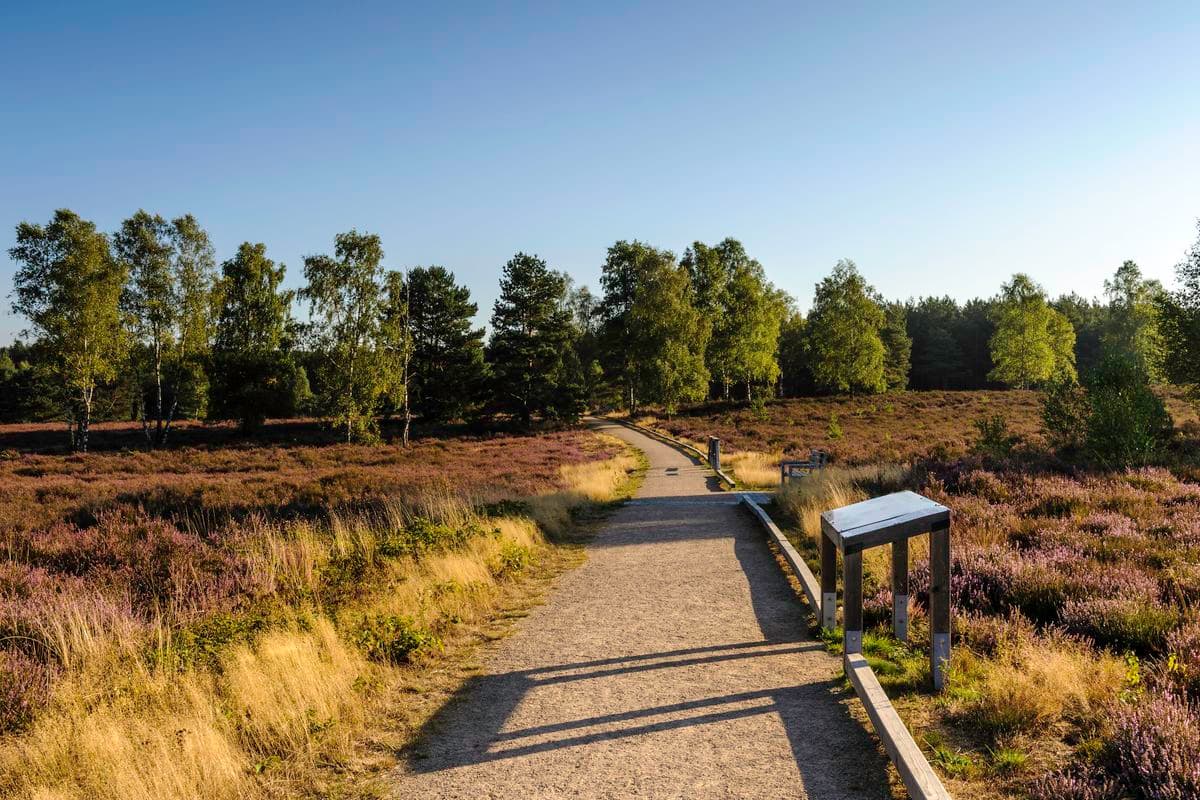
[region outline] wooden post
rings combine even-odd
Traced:
[[[844,654],[861,653],[863,624],[862,605],[863,598],[862,569],[862,554],[860,550],[852,553],[844,553],[843,558],[844,581],[843,588]]]
[[[822,532],[821,537],[821,607],[822,627],[832,631],[836,626],[837,594],[836,565],[837,555],[836,546],[833,541],[826,533]]]
[[[950,590],[951,556],[949,523],[945,522],[941,527],[935,527],[930,534],[930,560],[931,582],[930,589],[931,645],[931,669],[935,691],[943,691],[950,660],[951,644],[951,599]]]
[[[711,435],[708,439],[708,454],[710,467],[715,471],[720,471],[721,467],[720,438]]]
[[[899,539],[891,543],[892,567],[893,614],[893,624],[895,636],[901,641],[907,641],[908,625],[908,602],[909,598],[908,577],[908,539]]]

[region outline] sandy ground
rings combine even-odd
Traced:
[[[395,798],[751,798],[808,798],[824,800],[889,797],[884,761],[869,735],[848,714],[838,661],[807,635],[804,609],[769,552],[762,534],[732,493],[720,493],[711,473],[671,447],[617,424],[596,423],[597,427],[642,449],[652,466],[637,497],[614,514],[590,544],[586,564],[563,577],[544,605],[534,610],[511,637],[493,646],[484,656],[485,669],[434,718],[423,739],[393,776]]]

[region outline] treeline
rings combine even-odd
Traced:
[[[762,403],[768,396],[938,388],[1047,385],[1071,380],[1116,352],[1155,379],[1197,382],[1192,331],[1200,331],[1200,250],[1194,248],[1179,269],[1181,289],[1170,293],[1126,261],[1105,284],[1105,303],[1071,295],[1052,300],[1029,277],[1017,273],[994,298],[960,304],[945,296],[891,303],[878,295],[850,261],[842,261],[817,286],[810,312],[804,317],[737,240],[692,244],[681,256],[640,242],[618,241],[606,252],[599,297],[534,255],[518,253],[505,263],[487,337],[472,323],[478,306],[443,266],[387,269],[379,236],[351,231],[336,235],[331,253],[304,257],[304,287],[297,292],[282,288],[285,267],[269,258],[264,244],[243,243],[231,258],[218,264],[208,235],[190,214],[171,220],[139,210],[110,235],[66,209],[44,224],[17,225],[13,310],[27,319],[32,340],[0,350],[0,417],[6,421],[66,419],[74,448],[85,451],[92,418],[140,419],[150,446],[164,445],[177,419],[235,420],[250,431],[269,417],[316,415],[327,419],[349,440],[376,439],[381,416],[400,418],[405,442],[413,419],[430,424],[500,416],[526,426],[536,419],[573,419],[586,409],[659,405],[671,412],[682,403],[720,397]]]

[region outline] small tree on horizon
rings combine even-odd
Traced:
[[[314,255],[305,258],[304,269],[307,284],[300,296],[309,302],[315,322],[309,327],[314,348],[321,354],[324,368],[320,380],[322,406],[345,431],[345,441],[350,442],[356,439],[371,440],[377,435],[376,413],[380,397],[384,390],[383,362],[379,339],[381,312],[382,247],[380,236],[350,231],[336,235],[334,255]]]
[[[567,281],[564,275],[550,270],[543,258],[518,252],[504,266],[500,283],[501,294],[495,303],[491,323],[492,334],[486,352],[491,372],[492,397],[495,408],[513,415],[527,428],[535,413],[573,421],[580,414],[582,386],[568,363],[575,333],[567,300]]]
[[[885,348],[880,333],[886,321],[885,314],[874,299],[875,293],[862,277],[853,261],[840,260],[830,275],[817,284],[813,306],[807,320],[807,336],[810,368],[818,388],[835,393],[884,392],[887,387],[885,375]]]
[[[222,263],[222,276],[219,288],[221,299],[213,348],[212,400],[209,412],[211,418],[237,420],[244,431],[254,431],[270,416],[290,415],[296,411],[292,405],[297,368],[290,356],[292,333],[291,307],[295,296],[293,291],[280,289],[286,267],[267,258],[265,245],[246,242],[239,246],[236,256]]]
[[[16,245],[9,250],[10,257],[20,265],[14,275],[14,313],[23,315],[45,349],[53,371],[66,396],[64,409],[69,423],[72,449],[86,453],[96,390],[102,384],[115,378],[128,345],[119,304],[126,277],[124,266],[111,256],[108,239],[94,224],[65,209],[60,209],[46,226],[23,222],[16,227]]]
[[[993,365],[989,379],[1023,389],[1045,384],[1053,380],[1072,380],[1076,378],[1074,345],[1076,336],[1069,320],[1049,305],[1041,287],[1024,274],[1018,272],[1009,282],[1004,284],[994,313],[996,328],[989,343]]]

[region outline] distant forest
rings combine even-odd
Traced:
[[[282,289],[285,266],[270,259],[264,244],[243,243],[232,257],[219,264],[206,232],[190,214],[171,220],[139,210],[109,234],[69,210],[58,210],[47,224],[20,223],[16,230],[13,311],[28,320],[26,339],[0,349],[0,422],[65,420],[73,449],[86,450],[92,420],[140,420],[149,446],[164,446],[176,419],[235,420],[249,433],[270,417],[314,416],[326,419],[348,441],[375,440],[381,416],[400,419],[405,443],[413,419],[429,425],[500,417],[523,427],[542,420],[572,420],[588,409],[659,407],[672,414],[680,404],[720,398],[760,405],[770,397],[917,389],[1036,387],[1073,383],[1108,359],[1119,359],[1151,381],[1195,385],[1200,379],[1200,241],[1177,267],[1177,289],[1144,278],[1132,260],[1115,267],[1102,300],[1071,294],[1052,299],[1031,277],[1017,273],[993,297],[960,303],[947,296],[887,301],[850,261],[840,261],[818,285],[807,317],[798,312],[794,299],[771,284],[763,267],[736,239],[689,245],[681,255],[637,241],[618,241],[607,250],[598,295],[535,255],[518,253],[505,263],[487,337],[472,323],[478,307],[450,270],[440,266],[387,269],[380,236],[352,231],[336,235],[331,252],[303,258],[304,289]],[[307,308],[309,323],[296,319],[296,306]]]

